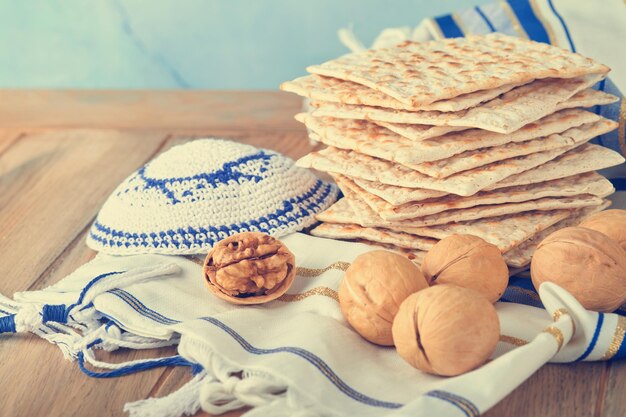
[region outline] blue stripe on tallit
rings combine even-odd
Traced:
[[[464,33],[452,18],[451,15],[445,15],[443,16],[435,17],[434,20],[441,30],[444,36],[444,37],[448,38],[463,37]]]
[[[527,0],[507,0],[508,3],[531,40],[550,44],[549,36],[541,21],[537,17],[534,12],[529,1]]]

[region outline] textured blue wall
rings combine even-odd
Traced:
[[[275,89],[281,81],[303,74],[305,67],[345,53],[346,49],[339,43],[336,33],[338,29],[352,24],[357,35],[367,46],[384,27],[416,26],[423,18],[486,2],[466,0],[238,0],[0,0],[0,88],[198,88],[221,89]]]

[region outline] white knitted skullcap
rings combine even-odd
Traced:
[[[206,253],[216,242],[233,234],[246,231],[261,231],[277,237],[303,229],[315,222],[314,215],[326,208],[336,200],[338,192],[336,187],[317,178],[309,171],[295,166],[293,161],[276,152],[221,139],[201,139],[177,146],[162,154],[138,170],[119,185],[104,204],[90,230],[87,240],[88,247],[109,254],[162,253],[167,254],[193,254]]]

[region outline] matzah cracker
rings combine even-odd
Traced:
[[[532,170],[515,175],[505,179],[496,184],[486,187],[485,190],[489,190],[506,187],[530,184],[555,179],[562,178],[584,172],[588,172],[603,169],[623,163],[625,160],[620,154],[607,148],[593,144],[586,144],[577,148],[573,151],[568,152]]]
[[[525,125],[564,108],[578,107],[576,99],[571,102],[567,100],[580,91],[598,82],[601,77],[589,76],[592,78],[583,78],[548,80],[539,80],[515,89],[479,106],[457,112],[416,111],[412,112],[374,107],[361,106],[328,102],[312,102],[311,114],[317,117],[332,117],[396,123],[404,123],[473,128],[478,128],[500,133],[511,133]],[[618,101],[617,97],[596,90],[585,94],[599,97],[599,101],[588,101],[589,106],[603,104],[610,98],[609,102]]]
[[[522,142],[509,143],[489,148],[483,148],[465,152],[446,159],[416,164],[404,164],[408,167],[435,178],[445,178],[455,174],[489,164],[507,159],[539,152],[571,146],[579,145],[617,128],[618,123],[608,119],[603,119],[596,122],[584,124],[567,130],[563,132]]]
[[[548,197],[526,201],[486,205],[449,210],[430,215],[415,218],[401,219],[384,219],[357,194],[348,189],[345,193],[346,199],[359,221],[351,220],[365,226],[385,227],[394,230],[407,231],[412,228],[416,228],[444,225],[452,223],[470,221],[508,215],[516,215],[520,213],[534,211],[547,211],[561,209],[577,209],[583,207],[598,205],[602,203],[603,199],[592,195],[577,195],[569,197],[552,198]]]
[[[616,152],[602,146],[591,144],[585,144],[531,170],[514,175],[486,188],[482,191],[486,191],[510,187],[538,183],[567,177],[583,173],[602,169],[621,164],[626,160]],[[420,201],[445,195],[446,193],[425,189],[396,186],[354,177],[350,177],[358,186],[375,195],[382,198],[392,204],[399,205],[413,201]]]
[[[296,114],[296,119],[302,122],[315,134],[312,138],[329,146],[356,151],[368,155],[397,162],[409,166],[426,162],[441,160],[476,149],[492,147],[514,142],[523,142],[561,132],[573,127],[598,121],[601,117],[593,113],[579,109],[568,109],[549,115],[510,134],[501,134],[478,129],[472,129],[447,134],[433,139],[416,142],[399,135],[385,128],[368,121],[325,117],[314,117],[306,113]]]
[[[503,255],[507,265],[516,268],[522,268],[530,264],[533,253],[541,241],[554,232],[563,228],[568,227],[576,226],[585,218],[610,206],[611,202],[606,199],[602,205],[589,207],[577,210],[569,217],[547,228],[541,232],[533,236],[526,241],[508,251]]]
[[[380,121],[373,121],[378,124],[409,139],[416,141],[432,139],[449,132],[454,131],[463,130],[460,135],[470,131],[463,127],[441,126],[433,126],[418,124],[392,123]],[[616,101],[617,97],[594,89],[587,89],[579,92],[569,99],[558,104],[555,109],[555,112],[567,109],[582,107],[591,107],[595,105],[603,105],[612,103]]]
[[[394,245],[402,248],[422,250],[429,250],[438,241],[427,237],[421,237],[413,235],[389,231],[384,229],[370,228],[365,228],[355,224],[345,224],[323,223],[310,231],[311,235],[319,237],[338,239],[364,239],[375,242]]]
[[[345,238],[355,238],[346,236],[349,232],[354,237],[360,233],[370,233],[368,239],[378,241],[384,237],[384,243],[391,243],[399,246],[406,245],[414,239],[426,236],[437,239],[441,239],[456,234],[468,234],[477,236],[495,245],[503,252],[511,249],[548,227],[571,215],[571,210],[546,211],[528,212],[510,216],[483,219],[470,222],[445,224],[441,226],[418,228],[416,227],[393,231],[382,227],[366,227],[353,224],[345,224],[345,233],[337,233],[333,236],[326,237]],[[349,205],[343,205],[344,217],[355,217],[356,213],[351,210]],[[336,230],[342,230],[341,224],[323,223],[323,230],[332,227]],[[337,206],[342,199],[330,208]]]
[[[581,195],[572,197],[550,198],[550,197],[516,203],[509,203],[479,206],[442,212],[428,216],[407,220],[405,221],[412,224],[414,228],[442,226],[458,222],[464,222],[482,220],[503,216],[516,215],[526,212],[537,211],[546,212],[556,210],[565,210],[578,209],[584,207],[601,205],[602,199],[598,197],[587,195]],[[400,230],[399,227],[390,226],[389,228],[395,230]],[[410,227],[402,230],[410,231]]]
[[[508,84],[492,89],[478,91],[458,96],[453,98],[415,107],[401,102],[379,91],[371,89],[360,84],[335,78],[316,75],[309,75],[285,82],[280,85],[281,90],[294,93],[310,99],[347,104],[374,106],[402,110],[414,111],[419,110],[430,110],[447,112],[463,110],[477,105],[483,102],[488,101],[522,84]]]
[[[452,195],[424,201],[411,202],[395,206],[380,198],[365,191],[348,178],[340,176],[335,179],[337,183],[346,195],[353,193],[363,201],[382,218],[389,221],[393,221],[418,218],[452,210],[464,209],[479,206],[518,203],[541,199],[547,197],[572,197],[586,194],[603,198],[611,194],[615,191],[610,181],[595,172],[591,172],[570,177],[540,183],[507,188],[490,191],[483,191],[469,197],[460,197]],[[481,210],[480,206],[477,210]]]
[[[361,243],[395,252],[399,253],[405,256],[416,264],[420,267],[423,262],[425,256],[427,251],[415,249],[409,249],[396,246],[395,245],[369,241],[365,239],[354,239],[355,242]]]
[[[466,131],[469,129],[465,127],[443,126],[439,126],[419,124],[387,123],[389,122],[375,121],[371,121],[371,122],[388,129],[404,137],[413,141],[419,141],[437,138],[451,132]],[[358,119],[347,119],[350,120],[360,120]]]
[[[409,202],[419,201],[436,198],[447,195],[449,193],[432,190],[416,188],[410,188],[394,186],[366,180],[359,178],[343,176],[348,178],[366,191],[381,198],[394,205],[400,205]]]
[[[567,147],[504,160],[442,179],[436,179],[400,165],[354,152],[329,147],[320,151],[311,153],[298,160],[296,164],[301,167],[315,169],[336,174],[341,174],[373,181],[378,181],[386,184],[412,188],[425,188],[465,196],[469,196],[510,176],[536,167],[557,157],[572,148]]]
[[[478,35],[425,42],[404,42],[394,47],[349,54],[319,65],[310,66],[306,69],[311,73],[352,81],[384,93],[406,104],[418,106],[476,91],[494,89],[506,84],[527,82],[535,79],[551,77],[568,78],[597,73],[606,74],[610,69],[589,58],[546,44],[495,33],[487,35]]]

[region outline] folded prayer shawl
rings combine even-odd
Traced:
[[[315,222],[314,215],[326,208],[336,200],[338,192],[336,187],[317,178],[309,171],[295,166],[292,160],[276,152],[230,141],[217,139],[202,139],[172,148],[138,170],[120,184],[104,204],[88,234],[87,243],[91,248],[105,253],[122,255],[142,253],[184,254],[205,253],[218,241],[236,233],[248,231],[261,231],[277,237],[300,230]]]
[[[462,376],[444,378],[422,373],[403,361],[393,348],[383,348],[364,341],[344,320],[337,301],[337,288],[345,270],[357,255],[372,249],[367,245],[323,239],[296,233],[282,239],[297,258],[297,275],[291,290],[276,300],[261,306],[238,307],[211,296],[203,281],[201,261],[183,257],[151,254],[119,257],[101,254],[52,287],[40,291],[17,293],[14,300],[0,299],[0,333],[32,331],[60,347],[67,359],[75,359],[83,372],[92,377],[113,377],[159,366],[186,366],[196,375],[188,384],[166,397],[126,404],[131,416],[172,417],[203,410],[214,415],[245,406],[254,407],[247,416],[279,416],[300,414],[310,416],[477,416],[498,402],[545,363],[602,360],[626,357],[624,316],[586,311],[570,294],[552,284],[544,284],[537,295],[527,278],[514,279],[496,308],[501,322],[501,338],[490,362]],[[97,360],[97,349],[111,350],[121,347],[140,349],[178,344],[177,356],[112,364]]]

